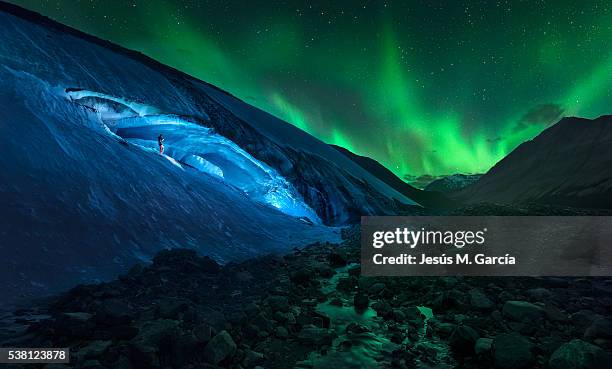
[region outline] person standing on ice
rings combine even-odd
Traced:
[[[162,134],[161,133],[158,137],[159,152],[161,156],[162,153],[163,155],[164,149],[164,144],[163,146],[164,138]]]

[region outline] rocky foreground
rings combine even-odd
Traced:
[[[138,265],[114,282],[79,287],[36,308],[19,310],[4,318],[1,347],[70,347],[73,367],[94,369],[187,368],[474,368],[520,369],[525,368],[575,369],[586,368],[612,368],[612,280],[597,278],[401,278],[360,276],[357,229],[345,231],[343,244],[314,244],[283,257],[271,256],[223,266],[185,249],[160,252],[150,265]],[[67,366],[49,363],[46,368],[60,369]]]

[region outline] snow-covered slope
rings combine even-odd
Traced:
[[[81,33],[14,6],[0,2],[0,133],[3,140],[0,161],[0,204],[3,212],[0,224],[0,251],[4,263],[0,275],[2,301],[54,291],[83,281],[114,276],[138,260],[145,260],[162,247],[189,246],[223,261],[241,259],[268,252],[279,252],[317,240],[337,240],[338,226],[359,220],[361,214],[390,214],[413,202],[317,139],[209,85],[131,51]],[[155,138],[162,132],[166,138],[166,155],[158,155]]]
[[[535,138],[520,145],[484,175],[474,184],[455,194],[458,198],[473,202],[498,202],[502,203],[535,202],[579,207],[602,208],[612,208],[612,116],[603,116],[596,119],[566,118],[545,130]]]

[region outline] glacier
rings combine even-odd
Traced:
[[[3,212],[0,224],[0,251],[5,265],[0,272],[1,303],[48,294],[80,284],[113,278],[138,262],[147,261],[162,248],[189,247],[222,263],[272,253],[280,253],[314,242],[339,241],[341,227],[358,222],[361,215],[390,215],[419,204],[398,192],[326,144],[291,125],[245,103],[230,94],[137,53],[80,32],[10,4],[0,3],[0,134],[4,137],[0,159],[0,203]],[[155,138],[161,133],[166,137],[166,155],[158,155]]]
[[[301,201],[284,213],[274,206],[274,199],[265,186],[255,187],[252,194],[237,184],[182,163],[181,151],[175,157],[159,155],[155,148],[148,149],[147,130],[140,126],[120,129],[104,125],[98,114],[66,99],[61,89],[24,72],[2,68],[0,78],[4,86],[0,94],[1,133],[7,140],[0,158],[1,176],[0,192],[3,214],[0,224],[0,249],[6,266],[0,273],[4,299],[10,299],[11,293],[24,297],[41,295],[80,283],[102,280],[115,276],[136,262],[148,261],[155,252],[164,248],[191,247],[222,262],[243,259],[261,254],[282,252],[309,242],[338,240],[338,229],[318,224],[316,215],[304,214],[313,217],[313,221],[286,212],[309,210]],[[245,172],[254,171],[251,177],[265,178],[267,184],[279,180],[252,162]],[[222,147],[229,144],[202,128],[208,135],[200,137]],[[170,129],[167,140],[172,142]],[[145,117],[154,121],[160,117]],[[176,125],[162,125],[175,129]],[[117,129],[124,138],[112,130]]]
[[[162,133],[165,138],[165,148],[164,155],[177,162],[180,168],[186,166],[223,179],[226,183],[241,190],[256,201],[270,205],[288,215],[303,218],[315,223],[320,223],[318,216],[305,202],[289,182],[272,168],[252,156],[232,141],[216,133],[210,128],[184,117],[170,114],[161,114],[159,109],[97,92],[68,88],[65,93],[70,100],[95,112],[104,128],[114,134],[151,152],[157,152],[157,136]]]

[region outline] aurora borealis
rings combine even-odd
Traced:
[[[410,176],[484,172],[520,143],[533,137],[562,116],[573,115],[591,118],[612,112],[612,4],[608,1],[336,1],[332,2],[284,1],[76,1],[74,0],[34,1],[12,1],[83,31],[133,49],[224,89],[248,102],[285,120],[323,140],[376,159],[400,176]]]

